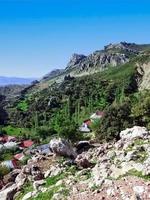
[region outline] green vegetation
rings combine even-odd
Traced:
[[[28,110],[28,105],[26,101],[24,100],[22,101],[20,101],[17,106],[17,110],[18,109],[25,112]]]
[[[91,114],[97,110],[104,111],[105,114],[102,120],[92,123],[91,128],[98,140],[104,140],[119,139],[119,132],[128,127],[135,125],[150,127],[150,94],[148,91],[138,92],[138,81],[137,83],[138,76],[136,68],[136,62],[142,63],[149,61],[149,54],[140,56],[142,55],[133,58],[127,63],[121,66],[114,67],[110,67],[105,71],[90,75],[76,78],[70,77],[65,77],[63,82],[60,84],[53,82],[50,87],[31,93],[30,90],[26,92],[8,109],[10,118],[9,123],[16,127],[22,127],[18,129],[10,131],[12,128],[9,126],[3,129],[12,135],[24,136],[35,140],[38,142],[47,142],[52,136],[58,136],[66,138],[72,141],[74,141],[82,139],[82,134],[78,132],[78,127],[82,124],[84,120],[88,119]]]
[[[50,186],[54,185],[60,180],[64,179],[66,175],[64,174],[66,173],[61,173],[61,174],[47,178],[46,181],[46,185],[47,187]]]
[[[64,184],[62,184],[58,186],[56,186],[56,184],[58,181],[63,179],[67,177],[67,173],[70,171],[71,174],[71,170],[69,168],[68,171],[64,173],[61,173],[55,176],[49,177],[46,179],[45,178],[46,182],[45,186],[48,190],[47,191],[43,193],[38,193],[40,194],[36,197],[31,199],[36,200],[47,200],[51,199],[54,194],[58,192],[65,197],[68,196],[69,192],[67,188],[66,188]],[[33,187],[32,187],[31,183],[28,182],[23,188],[20,193],[17,197],[16,200],[21,200],[25,194],[27,194],[29,192],[33,191]]]
[[[0,154],[0,161],[12,160],[11,159],[13,158],[14,154],[15,151],[7,150],[4,151],[4,152]]]
[[[16,200],[21,200],[25,194],[27,194],[29,192],[33,191],[33,187],[31,183],[29,182],[27,182],[23,187],[20,192],[18,196],[17,195]]]
[[[59,193],[59,197],[60,196],[62,197],[63,195],[63,199],[68,199],[65,197],[67,197],[69,193],[68,189],[66,189],[65,185],[61,185],[59,186],[55,186],[49,189],[48,188],[48,192],[42,193],[41,193],[36,197],[31,199],[36,200],[48,200],[52,199],[53,195],[57,193]]]
[[[135,102],[132,108],[132,115],[134,118],[135,123],[137,123],[139,125],[144,126],[148,126],[146,127],[150,128],[150,91],[142,91],[144,92],[140,92],[137,94]]]
[[[60,86],[51,85],[51,88],[45,89],[38,93],[33,94],[30,98],[27,97],[16,105],[21,105],[21,109],[16,111],[13,109],[13,114],[11,119],[16,122],[16,127],[26,127],[34,129],[35,135],[39,135],[43,140],[47,134],[45,130],[40,131],[41,127],[50,127],[49,135],[57,134],[71,140],[76,140],[79,138],[79,134],[77,130],[78,126],[93,112],[97,110],[103,110],[107,108],[114,102],[123,101],[124,98],[137,89],[136,83],[134,83],[134,72],[135,70],[131,62],[131,64],[114,68],[113,67],[109,69],[104,72],[84,77],[76,78],[69,80],[64,80]],[[28,101],[28,111],[26,111],[27,105]],[[16,118],[13,120],[14,116]]]
[[[28,135],[26,136],[30,135],[31,130],[27,128],[20,128],[9,125],[4,127],[3,128],[3,129],[8,135],[13,136],[19,137],[21,136]]]
[[[10,170],[5,166],[1,166],[0,164],[0,180],[3,180],[4,176],[10,172]]]
[[[148,175],[142,175],[142,172],[135,170],[137,169],[131,169],[133,170],[129,170],[125,175],[119,177],[118,179],[121,179],[122,177],[129,176],[133,176],[141,178],[147,181],[149,181],[150,180],[150,176]]]

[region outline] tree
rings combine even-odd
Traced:
[[[140,92],[136,99],[136,102],[133,103],[132,110],[132,116],[135,124],[137,124],[141,126],[147,126],[147,128],[150,128],[150,93],[149,91],[145,91],[141,93]]]
[[[8,119],[8,115],[5,109],[4,108],[4,104],[5,96],[1,95],[0,96],[0,126],[2,126],[6,123]]]
[[[96,133],[96,134],[100,141],[101,140],[106,140],[119,139],[119,133],[124,129],[131,126],[132,122],[132,118],[130,117],[131,111],[131,105],[130,101],[127,101],[121,104],[114,104],[108,107],[108,108],[105,112],[105,114],[101,121],[100,126]]]

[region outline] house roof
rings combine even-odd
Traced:
[[[30,147],[34,144],[32,140],[25,140],[24,142],[23,140],[20,146],[24,148],[26,148]]]
[[[0,137],[0,142],[4,142],[3,143],[5,142],[14,141],[16,140],[16,137],[12,136],[9,136],[5,135]]]
[[[17,154],[13,157],[17,160],[22,160],[24,158],[24,154],[22,153],[18,153],[20,154]]]
[[[17,168],[17,162],[14,160],[6,160],[8,161],[4,161],[0,164],[3,166],[5,166],[9,169],[12,169]]]
[[[84,123],[88,125],[91,125],[92,121],[91,123],[91,119],[86,119],[88,120],[84,120]]]
[[[90,129],[88,127],[84,127],[82,126],[80,127],[79,128],[80,133],[81,132],[88,133],[90,132]]]

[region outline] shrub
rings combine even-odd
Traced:
[[[119,133],[124,129],[131,126],[132,122],[132,118],[130,117],[131,111],[131,106],[129,101],[126,102],[121,104],[116,105],[112,105],[106,110],[105,115],[102,119],[100,126],[96,133],[96,135],[100,140],[104,140],[119,139]]]
[[[143,91],[141,94],[140,92],[136,98],[136,100],[133,104],[132,109],[132,116],[134,120],[134,123],[139,125],[142,126],[147,126],[147,128],[150,128],[150,92],[148,91]]]
[[[4,166],[0,165],[0,179],[3,180],[4,176],[8,174],[10,171],[6,166]]]

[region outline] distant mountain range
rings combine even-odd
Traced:
[[[30,84],[35,80],[37,79],[35,78],[26,78],[14,77],[10,77],[0,76],[0,86],[13,85],[26,85]]]

